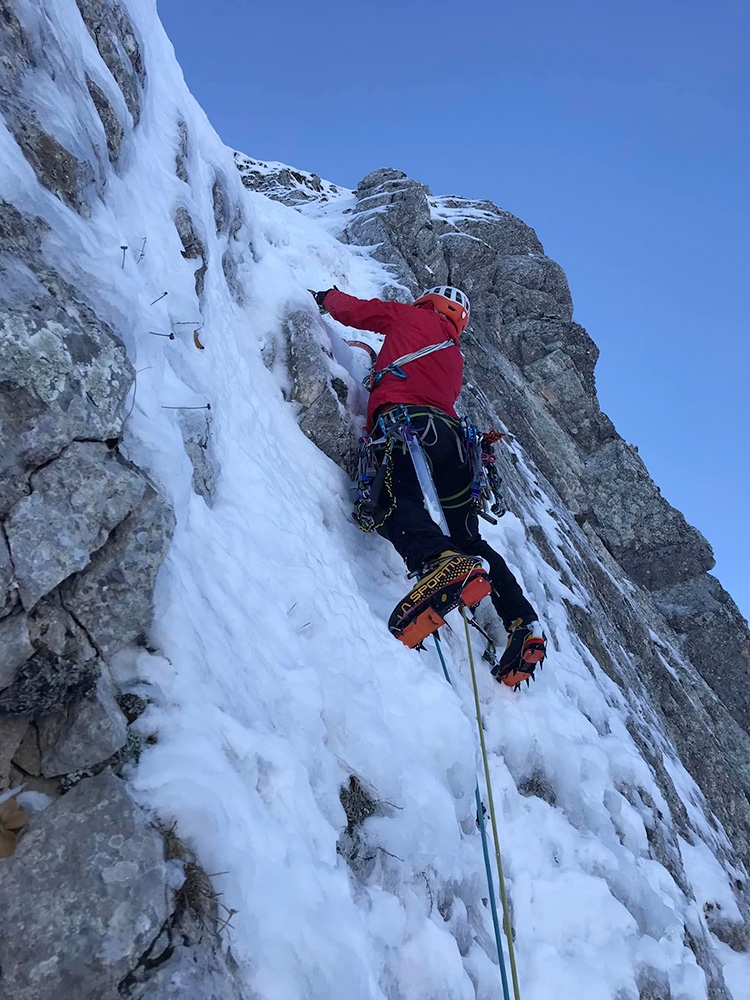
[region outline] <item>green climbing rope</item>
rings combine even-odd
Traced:
[[[502,945],[502,937],[500,929],[495,895],[493,874],[491,868],[484,817],[484,810],[481,799],[478,778],[475,784],[475,797],[477,812],[477,820],[480,831],[487,881],[490,906],[502,981],[504,1000],[510,1000],[505,960]],[[438,635],[434,633],[435,644],[440,660],[444,675],[450,686],[453,686],[442,651]]]
[[[470,637],[469,624],[465,608],[461,608],[461,612],[464,622],[477,719],[484,769],[491,823],[495,847],[495,852],[503,914],[503,923],[506,936],[509,955],[515,1000],[520,1000],[520,994],[507,896],[500,850],[496,818],[482,718],[473,654]]]

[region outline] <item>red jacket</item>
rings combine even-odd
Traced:
[[[401,378],[387,371],[370,396],[367,415],[368,430],[372,425],[379,409],[393,403],[416,404],[434,407],[455,418],[455,403],[462,387],[463,358],[458,347],[459,334],[450,320],[434,310],[429,303],[416,306],[376,299],[362,300],[333,289],[325,297],[324,306],[337,321],[354,328],[385,334],[385,339],[379,354],[376,367],[379,371],[400,357],[430,345],[452,339],[457,346],[444,349],[408,363],[402,368],[407,378]]]

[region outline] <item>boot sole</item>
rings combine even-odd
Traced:
[[[403,617],[399,620],[393,621],[393,614],[389,623],[389,629],[393,635],[410,648],[414,648],[431,634],[438,630],[445,622],[444,615],[460,605],[470,607],[474,606],[491,593],[491,586],[485,570],[475,564],[459,591],[452,595],[445,591],[431,594],[425,600],[427,606],[416,612],[412,609],[404,609],[402,602],[396,610],[402,612]]]

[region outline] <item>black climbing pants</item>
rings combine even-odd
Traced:
[[[404,560],[410,572],[419,572],[424,564],[447,548],[480,557],[487,562],[492,586],[491,601],[507,629],[518,617],[530,622],[538,616],[502,557],[479,534],[478,516],[473,509],[471,496],[472,472],[464,446],[460,423],[435,410],[414,405],[407,406],[413,427],[427,458],[450,533],[448,540],[425,509],[422,492],[408,451],[398,443],[393,447],[392,458],[391,490],[393,497],[390,513],[378,532],[392,543]]]

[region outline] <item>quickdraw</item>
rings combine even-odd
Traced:
[[[358,462],[358,478],[352,516],[362,531],[369,533],[383,526],[396,504],[391,485],[391,459],[395,440],[386,438],[384,450],[379,459],[375,452],[375,443],[371,435],[364,435],[359,439]],[[384,487],[388,497],[387,506],[380,506],[379,499]]]
[[[494,453],[493,444],[503,438],[504,434],[496,431],[485,433],[480,432],[476,426],[464,418],[461,422],[464,438],[464,443],[472,470],[471,496],[475,512],[483,518],[493,524],[508,511],[502,491],[502,481],[496,467],[496,457]]]

